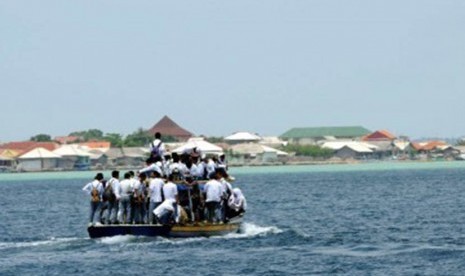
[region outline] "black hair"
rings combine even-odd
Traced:
[[[161,133],[160,132],[156,132],[154,136],[155,136],[156,139],[161,139]]]
[[[95,177],[95,179],[100,181],[100,179],[101,181],[104,177],[102,173],[97,173]]]
[[[135,174],[134,171],[130,171],[128,172],[132,178],[133,176],[134,178]]]
[[[127,172],[124,174],[124,178],[126,179],[129,179],[131,176],[129,172]]]
[[[119,178],[119,171],[115,170],[113,171],[112,171],[111,175],[113,176],[111,177],[118,178]]]

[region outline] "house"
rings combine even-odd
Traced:
[[[58,143],[63,145],[66,144],[70,144],[78,142],[82,139],[82,137],[74,136],[58,136],[54,138],[54,141]]]
[[[23,141],[21,142],[11,142],[0,145],[0,149],[8,149],[16,151],[21,153],[25,153],[39,147],[49,150],[47,151],[52,151],[59,147],[59,144],[55,142],[43,142],[27,141]]]
[[[146,162],[146,160],[150,154],[150,152],[147,148],[141,147],[124,147],[120,150],[122,150],[123,157],[119,159],[120,164],[124,164],[125,166],[136,167],[141,167],[145,166]]]
[[[41,147],[32,150],[18,157],[18,162],[17,171],[34,171],[53,170],[58,168],[59,161],[61,158],[61,156]]]
[[[205,141],[203,137],[193,137],[195,138],[190,138],[187,142],[176,148],[172,150],[172,151],[180,154],[190,149],[196,148],[201,151],[200,152],[201,154],[218,155],[222,153],[223,153],[223,149],[220,147],[207,141]]]
[[[255,143],[243,143],[231,146],[230,150],[232,155],[231,162],[244,163],[258,163],[256,164],[279,162],[286,162],[289,154],[285,152],[263,145]]]
[[[259,136],[255,134],[247,132],[236,132],[224,138],[224,141],[230,144],[236,144],[254,142],[259,142],[262,138]]]
[[[362,138],[363,141],[394,141],[396,138],[396,136],[386,130],[378,130],[374,132],[367,135]]]
[[[163,136],[165,137],[169,136],[179,141],[186,141],[194,135],[190,132],[181,127],[172,120],[172,119],[165,115],[164,117],[151,128],[147,131],[153,135],[158,132]]]
[[[306,145],[316,145],[319,141],[338,140],[357,140],[366,135],[370,133],[370,131],[360,126],[343,126],[339,127],[320,127],[298,128],[293,128],[289,130],[279,137],[286,140],[290,143]]]
[[[7,171],[13,171],[16,166],[16,158],[19,154],[20,153],[12,150],[4,149],[0,149],[0,172]]]
[[[322,143],[322,147],[334,150],[335,156],[342,159],[366,159],[373,158],[373,153],[377,150],[377,146],[365,142],[347,141],[335,141],[331,142]]]
[[[59,167],[68,170],[88,170],[90,166],[90,158],[91,154],[86,151],[76,144],[69,145],[63,145],[52,152],[62,157],[59,162]]]

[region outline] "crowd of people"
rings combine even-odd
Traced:
[[[244,212],[247,207],[246,200],[239,188],[233,188],[229,180],[228,169],[224,155],[207,157],[196,148],[187,149],[181,154],[173,153],[167,154],[160,133],[155,133],[155,139],[151,144],[151,155],[146,161],[146,166],[137,172],[132,171],[126,172],[121,176],[119,171],[112,171],[110,179],[105,180],[103,173],[97,173],[93,181],[84,186],[83,190],[90,195],[90,207],[89,224],[180,224],[201,222],[224,223]]]

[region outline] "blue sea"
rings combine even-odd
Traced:
[[[233,185],[241,188],[247,198],[248,208],[241,232],[222,237],[181,239],[149,238],[125,236],[89,240],[86,230],[88,211],[88,197],[80,190],[96,172],[66,173],[0,174],[0,275],[259,275],[464,275],[465,268],[465,162],[438,163],[381,163],[346,165],[243,168],[232,168],[231,172],[237,179]]]

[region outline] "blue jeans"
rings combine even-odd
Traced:
[[[215,201],[210,201],[212,202],[206,202],[207,212],[207,218],[209,222],[216,222],[220,221],[220,203]]]
[[[90,223],[94,223],[94,217],[97,222],[100,222],[100,211],[101,203],[100,201],[96,202],[90,201],[90,210],[89,221]]]
[[[162,202],[154,202],[150,201],[149,208],[149,210],[148,223],[153,224],[151,223],[156,223],[155,218],[156,220],[156,217],[153,212]]]
[[[129,196],[128,195],[126,196],[122,196],[119,201],[119,208],[118,212],[119,217],[118,219],[120,223],[124,223],[128,224],[131,223],[131,201]]]
[[[115,224],[117,220],[118,204],[119,204],[118,201],[110,202],[111,201],[107,201],[102,204],[105,204],[106,209],[104,213],[104,223],[107,224]]]

